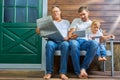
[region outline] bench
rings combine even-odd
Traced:
[[[109,42],[110,44],[110,50],[107,50],[106,52],[106,56],[110,57],[111,59],[110,58],[111,62],[110,60],[111,64],[111,76],[114,76],[114,58],[113,51],[114,53],[113,48],[113,39],[111,39],[105,43]],[[55,56],[60,56],[61,55],[60,50],[56,50],[55,52]],[[105,64],[106,66],[105,62],[107,61],[103,61],[103,71],[107,70],[106,69]],[[79,55],[84,56],[86,55],[86,51],[81,51],[81,54]]]

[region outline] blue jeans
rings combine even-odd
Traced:
[[[70,53],[72,60],[73,65],[75,73],[78,75],[80,74],[80,69],[85,68],[83,69],[88,69],[89,67],[89,66],[94,58],[95,54],[96,56],[98,44],[96,41],[91,40],[87,41],[88,40],[77,38],[79,39],[74,40],[70,40],[70,46],[71,52]],[[82,65],[80,62],[80,50],[84,50],[87,51],[86,56],[85,55]]]
[[[53,73],[53,68],[54,60],[54,56],[55,50],[60,50],[61,52],[60,68],[59,73],[62,74],[66,74],[67,73],[67,69],[68,55],[69,46],[69,42],[65,41],[61,42],[57,43],[59,42],[49,41],[48,41],[46,45],[46,69],[47,73],[51,73],[49,74]]]
[[[106,57],[106,49],[104,44],[99,44],[97,54],[98,57]]]

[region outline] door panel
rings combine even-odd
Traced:
[[[41,62],[41,50],[42,40],[38,35],[37,36],[35,32],[36,26],[36,19],[42,17],[42,0],[0,0],[0,11],[1,9],[0,15],[1,19],[0,20],[0,47],[1,45],[0,54],[0,63],[27,63],[32,64],[36,63],[40,64]]]

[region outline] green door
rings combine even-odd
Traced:
[[[37,36],[35,32],[36,26],[36,19],[42,17],[42,8],[43,4],[42,1],[44,0],[0,0],[0,63],[14,63],[25,64],[40,64],[41,62],[41,52],[42,39],[38,36]]]

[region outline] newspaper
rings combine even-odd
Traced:
[[[41,36],[45,38],[52,39],[50,40],[60,41],[64,39],[63,37],[57,28],[53,21],[52,17],[50,16],[46,16],[48,17],[42,17],[44,18],[37,19],[37,27],[40,28],[40,36]]]
[[[81,30],[73,32],[75,34],[79,37],[86,37],[86,31],[84,30]]]
[[[103,36],[90,36],[93,38],[101,38]]]

